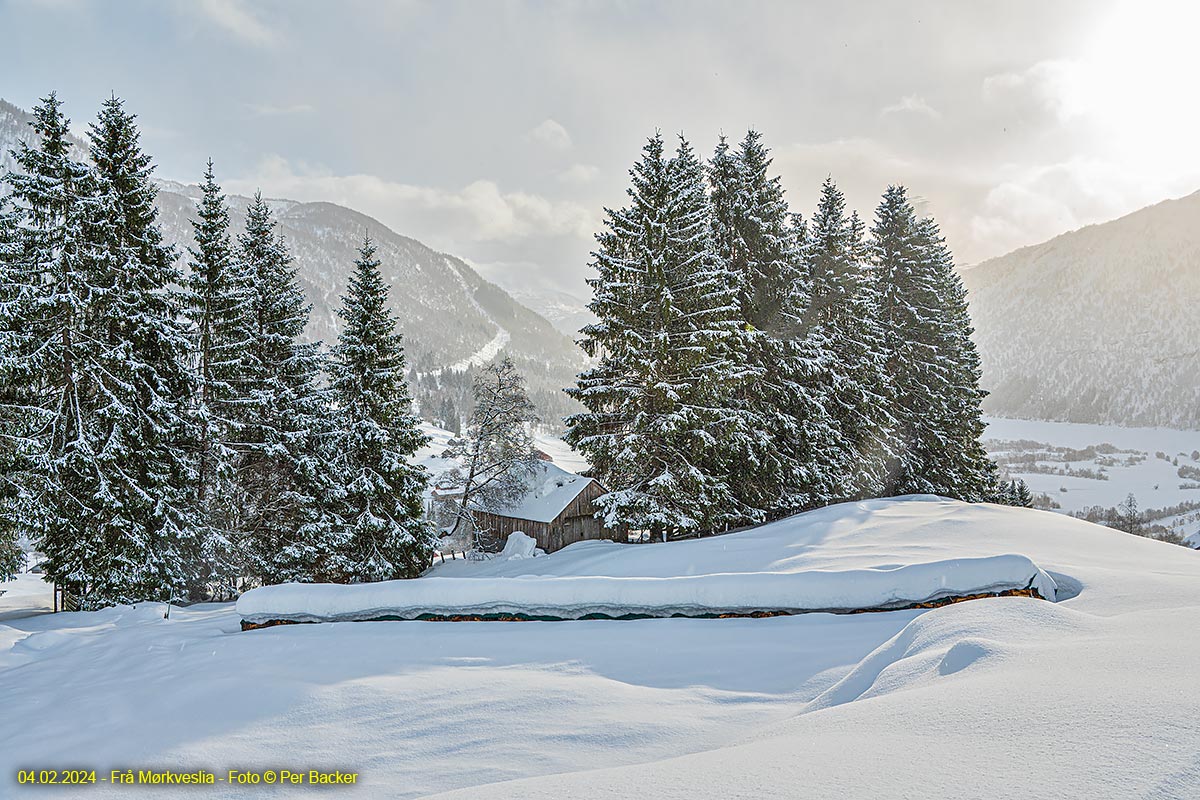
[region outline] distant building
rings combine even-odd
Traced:
[[[512,532],[520,531],[536,539],[538,547],[549,553],[579,541],[602,539],[626,540],[624,526],[618,529],[607,528],[595,515],[598,510],[594,503],[595,499],[606,493],[606,489],[593,479],[571,473],[546,460],[539,460],[532,476],[526,482],[527,492],[511,506],[493,506],[475,510],[473,516],[477,528],[504,543]],[[435,498],[450,499],[458,493],[454,489],[438,487],[434,492]]]

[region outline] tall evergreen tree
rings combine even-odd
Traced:
[[[756,330],[768,332],[777,338],[788,338],[796,333],[796,294],[804,290],[795,239],[789,227],[789,214],[780,178],[769,174],[772,160],[759,132],[750,129],[736,150],[731,150],[722,135],[709,166],[708,177],[711,188],[714,247],[737,277],[738,297],[742,319]]]
[[[406,380],[406,360],[396,317],[387,309],[388,288],[383,280],[374,244],[365,236],[339,315],[345,324],[333,353],[332,390],[341,426],[335,448],[338,474],[343,483],[341,517],[347,526],[346,569],[351,581],[373,581],[415,577],[428,566],[432,553],[432,534],[423,518],[423,493],[427,478],[424,468],[410,464],[410,459],[427,441],[412,410],[412,400]]]
[[[240,256],[253,278],[253,337],[247,350],[254,389],[251,393],[251,422],[242,430],[233,506],[241,512],[232,527],[242,534],[236,547],[247,555],[247,572],[264,582],[341,580],[345,578],[344,537],[332,510],[337,486],[331,467],[331,430],[327,393],[320,384],[323,360],[317,344],[301,341],[309,313],[288,249],[279,235],[268,204],[257,193],[248,211],[245,232],[239,236]]]
[[[724,475],[713,468],[722,462],[721,437],[732,416],[727,410],[731,376],[737,379],[728,344],[738,330],[737,279],[714,254],[703,168],[683,137],[673,159],[666,159],[661,134],[646,144],[642,158],[631,171],[630,203],[625,209],[606,211],[606,230],[598,235],[591,309],[599,321],[584,328],[581,344],[599,363],[579,376],[577,386],[567,391],[588,409],[567,419],[567,441],[588,455],[595,474],[611,491],[597,501],[610,524],[624,523],[659,534],[716,528],[738,519],[742,513]]]
[[[18,215],[8,207],[7,198],[0,197],[0,581],[9,580],[21,562],[20,537],[32,535],[33,507],[29,483],[30,473],[35,466],[36,446],[30,435],[28,408],[36,397],[36,375],[30,365],[33,341],[31,336],[33,287],[26,280],[26,266],[23,261]]]
[[[73,159],[68,124],[58,98],[52,93],[33,108],[31,125],[37,143],[24,143],[13,153],[16,169],[5,176],[20,211],[19,251],[22,264],[8,273],[4,375],[7,408],[6,427],[23,447],[9,452],[19,457],[22,450],[37,457],[20,476],[38,514],[36,546],[47,557],[43,565],[47,579],[67,589],[83,608],[99,607],[110,600],[100,589],[107,566],[101,559],[105,550],[102,489],[107,481],[96,465],[99,360],[99,343],[88,333],[87,318],[94,291],[85,230],[95,211],[94,182],[87,165]],[[20,520],[24,509],[10,507],[9,519]]]
[[[194,596],[203,596],[209,583],[229,584],[237,572],[231,549],[239,534],[231,527],[236,516],[230,508],[231,484],[238,463],[238,443],[252,407],[253,374],[247,350],[254,337],[254,285],[242,260],[236,256],[231,241],[228,205],[215,178],[211,159],[207,165],[196,219],[192,223],[195,245],[190,250],[190,270],[185,287],[185,312],[191,325],[192,355],[197,382],[195,408],[197,420],[197,498],[202,522],[197,551],[187,553]]]
[[[836,450],[830,454],[829,466],[835,477],[837,500],[878,496],[884,487],[884,472],[889,454],[888,444],[894,421],[890,416],[883,359],[883,331],[877,316],[876,288],[869,271],[862,224],[856,215],[846,218],[844,197],[830,178],[823,182],[819,204],[808,225],[807,256],[809,299],[804,315],[806,335],[821,344],[827,354],[822,373],[822,392],[838,430]]]
[[[834,494],[834,477],[827,468],[836,432],[818,394],[822,363],[827,356],[812,336],[802,336],[801,315],[808,297],[803,268],[804,225],[789,213],[779,177],[770,175],[771,159],[758,131],[749,131],[737,149],[732,151],[722,136],[707,170],[711,190],[713,242],[717,255],[736,278],[741,323],[739,334],[732,342],[737,370],[733,405],[744,425],[732,428],[724,465],[748,522],[827,502]]]
[[[107,102],[89,132],[94,170],[72,159],[68,124],[53,94],[35,108],[33,124],[38,146],[24,145],[14,156],[20,172],[7,177],[23,216],[19,237],[23,279],[17,293],[29,311],[26,362],[37,380],[26,383],[27,442],[36,442],[30,485],[39,515],[37,546],[47,557],[46,574],[86,608],[146,598],[177,598],[186,579],[180,553],[195,528],[190,457],[191,425],[187,411],[191,382],[185,362],[186,346],[172,289],[178,282],[173,250],[161,243],[149,157],[141,151],[134,119],[115,97]]]
[[[158,223],[150,157],[141,151],[135,119],[115,96],[105,102],[89,133],[96,180],[97,212],[87,232],[94,292],[88,312],[88,335],[98,346],[95,383],[101,401],[93,429],[95,466],[102,478],[96,494],[108,565],[100,589],[109,601],[179,597],[188,580],[182,555],[197,534],[194,463],[195,421],[190,408],[193,380],[187,365],[188,346],[176,290],[182,281],[174,249],[163,242]]]
[[[979,439],[983,429],[980,406],[984,394],[979,388],[979,360],[971,339],[965,292],[935,223],[917,219],[903,187],[889,186],[877,211],[872,233],[875,269],[879,280],[879,317],[884,327],[885,368],[891,383],[891,411],[896,423],[895,455],[889,459],[885,494],[937,493],[975,502],[987,498],[996,484],[993,464],[987,459]]]
[[[953,489],[955,496],[968,501],[989,500],[997,480],[997,471],[981,442],[986,426],[982,418],[982,403],[987,394],[980,386],[982,371],[980,358],[972,336],[974,329],[970,319],[966,290],[955,268],[952,255],[937,224],[930,216],[919,220],[917,234],[919,245],[924,253],[924,262],[932,272],[940,302],[940,316],[944,323],[938,330],[942,337],[937,349],[944,359],[945,367],[939,392],[943,414],[939,421],[942,441],[951,443],[938,453],[943,459],[937,468],[944,483]]]

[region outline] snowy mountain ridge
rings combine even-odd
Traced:
[[[1166,201],[1110,222],[1089,226],[960,270],[970,294],[970,309],[984,369],[985,411],[998,416],[1089,423],[1200,429],[1200,320],[1194,311],[1200,291],[1200,192],[1180,199]],[[270,203],[296,258],[301,282],[313,307],[308,335],[329,342],[337,336],[337,301],[363,230],[378,238],[383,268],[392,289],[393,308],[407,337],[410,360],[421,373],[474,366],[502,349],[512,354],[536,391],[568,403],[559,390],[572,382],[585,357],[571,339],[592,317],[579,299],[546,287],[518,285],[498,274],[490,282],[468,263],[394,232],[376,220],[335,204],[272,199]],[[184,252],[191,239],[190,222],[199,188],[172,181],[158,181],[164,234]],[[13,166],[9,149],[30,137],[27,112],[0,99],[0,170]],[[230,196],[234,227],[241,227],[249,198]]]
[[[983,408],[994,415],[1017,418],[1190,429],[1200,429],[1200,258],[1200,196],[1199,192],[1179,199],[1168,200],[1107,223],[1089,226],[962,270],[984,372],[983,387],[991,392]]]

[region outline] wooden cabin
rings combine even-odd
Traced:
[[[536,539],[538,547],[547,552],[553,552],[578,541],[600,539],[625,540],[625,530],[605,527],[602,521],[594,516],[598,510],[593,501],[608,491],[593,479],[569,472],[548,461],[540,461],[532,477],[526,481],[528,492],[511,507],[495,507],[473,511],[476,526],[504,542],[511,533],[520,531]]]

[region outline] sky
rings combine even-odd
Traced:
[[[1200,4],[1162,0],[1009,0],[1005,2],[510,2],[422,2],[270,0],[0,0],[0,30],[13,31],[0,50],[0,97],[26,108],[56,89],[80,131],[112,91],[137,115],[160,177],[194,184],[209,156],[228,191],[345,204],[429,245],[465,258],[501,285],[586,297],[589,254],[605,208],[623,204],[629,169],[649,135],[684,133],[699,151],[709,153],[721,133],[738,140],[750,126],[762,131],[794,211],[810,212],[822,180],[831,176],[868,218],[885,186],[901,182],[940,223],[960,265],[967,265],[1200,188],[1200,109],[1194,83],[1200,71]]]

